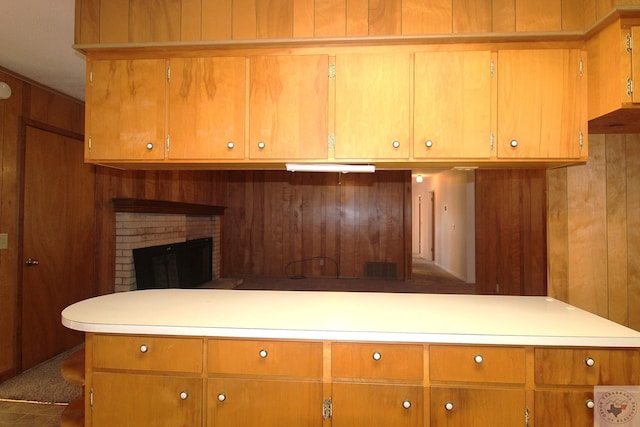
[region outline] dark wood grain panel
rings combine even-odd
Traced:
[[[476,177],[476,289],[479,294],[537,295],[546,295],[546,172],[542,170],[477,170]]]

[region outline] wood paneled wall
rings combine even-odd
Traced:
[[[397,263],[399,280],[407,277],[411,260],[410,236],[411,228],[410,171],[379,171],[374,174],[293,173],[274,171],[239,171],[229,173],[226,199],[228,208],[224,217],[224,230],[225,250],[223,263],[226,274],[266,275],[277,276],[292,275],[319,276],[364,277],[365,261]],[[324,267],[316,257],[327,257]],[[338,273],[331,259],[339,265]],[[293,262],[290,268],[285,271],[285,267]]]
[[[335,0],[323,1],[295,0],[131,0],[76,0],[76,19],[75,40],[77,44],[94,44],[247,40],[418,35],[505,32],[566,31],[583,30],[618,4],[633,4],[636,0],[544,0],[535,2],[528,0]]]
[[[548,227],[549,274],[549,295],[640,331],[640,191],[640,135],[611,134],[607,135],[590,135],[590,156],[586,165],[548,171],[549,222]]]
[[[30,122],[59,133],[79,135],[83,133],[84,121],[84,104],[65,96],[42,87],[0,68],[0,80],[9,84],[13,94],[8,100],[0,100],[0,233],[8,233],[8,249],[0,249],[0,381],[14,374],[16,369],[18,313],[18,291],[21,278],[21,267],[22,263],[20,239],[21,227],[21,186],[24,138],[24,122]]]
[[[95,287],[95,294],[104,294],[113,293],[114,289],[115,243],[115,215],[112,198],[134,198],[216,205],[225,206],[225,179],[223,171],[126,171],[102,167],[96,167],[96,220],[97,242],[96,248],[97,276]]]
[[[476,294],[532,295],[546,295],[547,286],[546,273],[546,217],[547,213],[546,196],[546,172],[542,170],[476,170]]]

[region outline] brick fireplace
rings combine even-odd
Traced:
[[[212,280],[220,279],[221,261],[221,217],[224,207],[135,199],[114,199],[114,208],[116,213],[115,278],[114,288],[116,292],[128,291],[137,289],[134,263],[133,258],[133,249],[182,242],[189,240],[207,237],[213,237],[212,266]]]

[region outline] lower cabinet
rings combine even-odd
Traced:
[[[175,376],[148,374],[95,372],[92,376],[91,383],[91,392],[88,397],[91,401],[91,425],[95,427],[132,426],[168,426],[197,426],[202,425],[202,416],[203,394],[202,378],[189,376]]]
[[[576,390],[547,390],[535,392],[535,426],[542,426],[573,427],[592,426],[594,423],[594,410],[595,404],[593,400],[594,395],[593,388],[588,389]]]
[[[437,427],[443,426],[452,427],[464,427],[527,426],[526,419],[529,417],[526,406],[524,389],[514,389],[462,387],[431,387],[431,408],[430,427]],[[555,424],[542,424],[542,426],[550,426]]]
[[[380,427],[415,427],[424,426],[423,416],[424,412],[424,398],[422,386],[410,385],[388,384],[334,383],[332,387],[332,427],[350,427],[357,426]]]
[[[207,383],[207,425],[212,427],[217,426],[236,427],[277,427],[282,426],[319,427],[323,425],[322,407],[323,395],[323,387],[321,382],[317,381],[278,380],[266,379],[208,378]]]

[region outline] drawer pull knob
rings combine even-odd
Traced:
[[[430,148],[434,145],[433,144],[432,140],[428,140],[425,142],[425,146],[428,148]]]
[[[587,399],[585,402],[585,406],[589,409],[593,409],[595,406],[594,400],[592,399]]]
[[[263,349],[262,348],[259,352],[260,359],[261,358],[265,358],[269,355],[268,354],[267,350]]]
[[[150,142],[146,144],[146,148],[149,152],[150,151],[152,150],[154,146],[153,143]]]
[[[452,411],[454,408],[454,404],[451,402],[446,402],[444,406],[447,411]]]
[[[513,148],[517,148],[518,144],[519,144],[517,140],[516,141],[515,139],[510,141],[510,146]]]
[[[481,364],[483,361],[483,356],[480,354],[478,354],[474,356],[474,362],[477,364]]]
[[[219,393],[217,397],[218,401],[223,402],[226,400],[226,395],[223,393]]]
[[[143,353],[147,353],[148,351],[148,346],[143,344],[143,345],[140,346],[140,352]]]
[[[593,358],[589,357],[588,356],[585,360],[585,362],[586,366],[591,367],[593,367],[595,364],[595,360]]]
[[[261,141],[257,144],[260,150],[264,149],[266,145],[265,142]]]
[[[381,360],[381,353],[376,351],[372,355],[373,360],[377,360],[375,361]]]
[[[411,407],[411,402],[407,400],[404,400],[402,404],[403,408],[408,409]]]
[[[234,146],[234,142],[230,141],[227,144],[227,148],[229,149],[233,149],[235,145]]]
[[[188,393],[185,391],[184,391],[180,393],[180,399],[182,400],[186,400],[188,397]]]
[[[400,147],[400,142],[396,140],[397,141],[393,141],[393,148],[397,148],[396,149]]]

